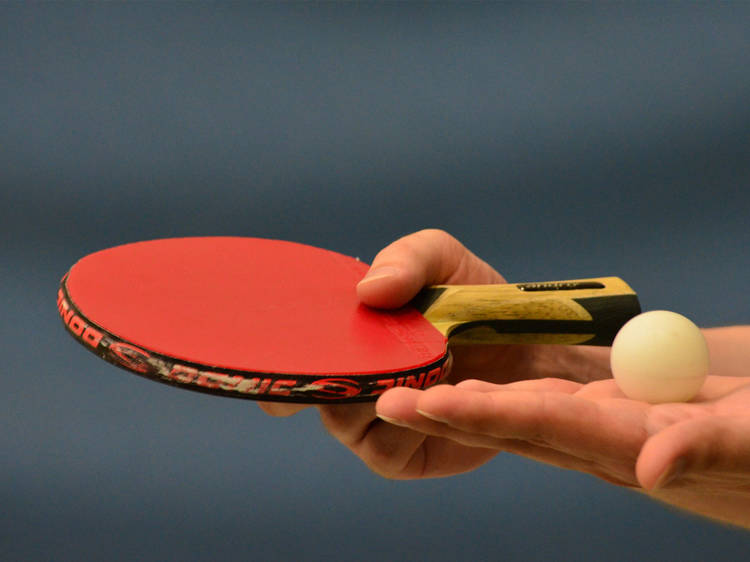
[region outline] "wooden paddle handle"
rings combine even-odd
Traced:
[[[598,278],[564,281],[493,285],[444,285],[428,287],[421,292],[412,303],[433,325],[449,338],[451,344],[576,344],[610,346],[615,336],[624,323],[641,311],[637,295],[622,279],[615,277]]]

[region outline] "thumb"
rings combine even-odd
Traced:
[[[636,464],[636,475],[642,486],[648,490],[656,490],[679,484],[682,477],[691,475],[709,477],[719,487],[735,488],[742,482],[746,486],[750,477],[750,418],[733,416],[713,416],[684,421],[662,430],[647,440],[642,449]]]
[[[382,250],[375,258],[368,273],[358,285],[357,290],[360,300],[367,305],[380,308],[397,308],[407,303],[426,285],[445,283],[479,284],[504,282],[502,276],[468,250],[456,239],[444,231],[431,229],[420,231],[397,240]]]

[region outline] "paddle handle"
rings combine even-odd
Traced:
[[[493,285],[442,285],[425,288],[412,303],[433,325],[449,338],[451,344],[549,344],[610,346],[615,336],[624,323],[641,312],[637,294],[618,276],[577,280]]]

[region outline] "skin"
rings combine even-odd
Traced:
[[[394,388],[383,394],[375,404],[319,406],[320,416],[328,431],[377,473],[387,478],[406,479],[441,477],[472,471],[501,452],[508,452],[567,469],[588,473],[611,483],[637,490],[655,499],[724,522],[750,529],[750,368],[750,325],[703,330],[711,353],[711,373],[698,396],[689,403],[650,404],[625,398],[611,377],[608,348],[553,346],[454,346],[454,366],[447,383],[425,390]],[[407,303],[424,285],[504,283],[502,276],[444,231],[426,230],[404,237],[382,250],[373,262],[369,274],[358,286],[359,297],[366,305],[391,309]],[[272,415],[291,415],[305,406],[261,403],[263,410]]]

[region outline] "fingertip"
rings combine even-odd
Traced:
[[[412,279],[403,268],[393,265],[378,266],[374,265],[367,274],[358,284],[356,288],[358,297],[363,304],[377,308],[396,308],[402,306],[411,300],[421,287],[421,283],[417,280]]]
[[[470,394],[472,391],[462,389],[452,385],[439,384],[428,389],[421,393],[414,408],[422,415],[431,419],[445,421],[451,417],[457,398]]]
[[[455,387],[462,390],[477,392],[493,392],[505,387],[501,385],[477,379],[466,379],[456,384]]]
[[[400,238],[384,248],[376,255],[368,272],[357,286],[357,294],[363,304],[378,308],[397,308],[406,304],[427,284],[437,282],[440,276],[439,272],[444,268],[449,271],[453,270],[454,259],[444,260],[444,254],[454,258],[455,251],[445,252],[446,247],[452,248],[459,243],[448,234],[432,230],[424,230]]]
[[[636,479],[640,485],[645,491],[652,492],[656,492],[658,489],[658,485],[662,479],[662,475],[668,473],[668,465],[664,466],[657,466],[652,462],[645,463],[640,461],[640,459],[636,462],[635,473]]]
[[[686,421],[668,427],[649,437],[643,445],[636,461],[635,474],[640,485],[646,490],[655,492],[671,483],[684,468],[686,457],[690,450],[691,435],[694,424]]]
[[[435,229],[426,229],[405,236],[388,245],[377,254],[368,273],[357,286],[357,294],[363,304],[379,308],[397,308],[409,302],[425,285],[442,284],[472,284],[501,283],[505,282],[504,278],[486,263],[478,258],[454,237],[444,231]]]
[[[359,285],[365,286],[379,283],[383,281],[388,281],[400,277],[402,273],[401,268],[393,265],[380,265],[374,264],[367,273],[364,278],[360,281]]]
[[[415,407],[421,391],[414,389],[403,387],[397,387],[389,390],[382,394],[375,404],[376,415],[382,419],[391,420],[406,420],[414,417]]]
[[[271,402],[258,402],[258,405],[263,412],[274,417],[287,417],[293,415],[310,406],[306,404],[290,404]]]

